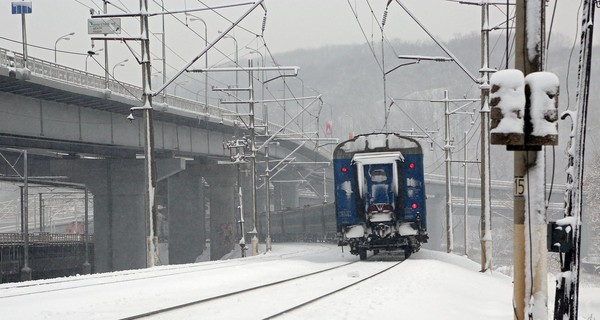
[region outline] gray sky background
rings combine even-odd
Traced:
[[[344,44],[364,44],[368,39],[380,44],[381,35],[379,26],[387,0],[265,0],[268,16],[264,38],[273,54],[299,49]],[[69,41],[63,40],[56,44],[59,50],[84,53],[91,48],[90,36],[87,32],[87,19],[90,15],[90,8],[98,9],[102,7],[102,0],[33,0],[33,14],[27,15],[27,27],[28,43],[51,49],[45,50],[30,47],[29,54],[53,62],[55,41],[61,36],[71,32],[76,32]],[[402,0],[406,7],[440,40],[447,41],[457,36],[479,32],[481,24],[481,9],[477,6],[466,5],[444,0]],[[186,28],[184,14],[178,14],[178,20],[171,16],[166,16],[167,61],[171,72],[179,69],[204,47],[204,40],[194,33],[204,36],[204,25],[188,16]],[[391,1],[385,31],[386,38],[427,42],[432,41],[396,2]],[[241,25],[249,31],[239,28],[232,33],[238,42],[240,64],[256,56],[244,47],[261,48],[262,43],[257,40],[256,33],[260,33],[264,11],[258,7]],[[578,37],[575,30],[579,22],[578,8],[581,1],[569,0],[559,0],[552,35],[564,34],[563,41],[571,42]],[[115,41],[109,43],[110,57],[109,69],[122,60],[129,59],[125,66],[116,68],[116,78],[135,83],[139,82],[139,68],[125,44]],[[249,6],[240,8],[224,9],[217,12],[205,11],[193,13],[207,22],[209,42],[216,37],[218,31],[227,28],[228,20],[236,20]],[[11,1],[0,0],[0,37],[21,41],[21,15],[12,15],[10,11]],[[235,58],[233,40],[224,38],[209,55],[210,65],[228,63]],[[203,8],[203,4],[212,5],[237,2],[218,0],[164,0],[166,10],[180,10],[186,8]],[[85,56],[57,52],[57,63],[84,70]],[[118,7],[130,11],[139,11],[139,0],[111,0],[114,5],[109,5],[109,13],[119,12]],[[133,36],[139,35],[139,22],[134,18],[122,18],[124,31]],[[153,53],[155,59],[161,58],[160,33],[150,39]],[[491,25],[499,24],[505,19],[500,9],[491,7]],[[0,47],[21,52],[23,46],[0,38]],[[161,33],[161,19],[154,16],[151,20],[152,32]],[[89,72],[102,73],[100,65],[89,58],[88,66]],[[150,12],[159,11],[160,0],[149,0]],[[365,35],[361,31],[351,7],[355,9]],[[548,21],[552,13],[554,1],[549,2]],[[139,44],[132,42],[131,47],[139,52]],[[160,59],[152,62],[159,71]],[[103,48],[102,42],[96,42],[95,49]],[[263,54],[267,55],[265,49],[259,49]],[[98,60],[103,62],[102,56],[98,56]],[[204,63],[197,63],[198,68]]]

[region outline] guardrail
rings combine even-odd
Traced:
[[[30,244],[49,243],[59,243],[80,242],[84,242],[85,238],[85,235],[81,234],[47,233],[49,232],[34,232],[29,234],[29,239]],[[0,245],[13,244],[22,244],[24,241],[24,234],[20,233],[0,233]],[[94,235],[88,235],[88,242],[94,242]]]
[[[80,70],[64,66],[58,64],[33,57],[28,56],[27,63],[27,68],[31,73],[44,78],[73,85],[101,90],[105,90],[107,86],[104,77]],[[233,120],[229,119],[224,115],[233,113],[231,110],[213,105],[206,105],[200,102],[166,94],[164,103],[168,105],[168,109],[179,110],[183,111],[198,119],[207,118],[217,121],[227,122],[233,125]],[[134,106],[142,95],[142,88],[137,86],[114,80],[108,80],[108,88],[112,94],[131,99],[131,102]],[[19,53],[0,48],[0,66],[23,67],[23,56]],[[275,132],[283,127],[281,125],[270,122],[268,124],[270,132]],[[265,126],[264,120],[258,117],[255,118],[256,126]],[[317,148],[317,142],[309,142],[304,146],[307,148]],[[330,153],[319,149],[317,152],[321,153],[328,158]],[[155,102],[162,102],[162,94],[154,99]],[[286,133],[299,134],[297,131],[286,129]],[[161,113],[160,106],[157,104],[156,110]]]
[[[27,64],[27,68],[31,73],[48,79],[79,86],[103,90],[107,88],[104,77],[94,74],[40,59],[28,55]],[[223,114],[231,114],[232,110],[212,105],[207,106],[203,103],[166,94],[165,97],[165,102],[170,108],[182,110],[193,114],[197,117],[211,117],[217,119],[226,121]],[[132,99],[132,105],[142,96],[142,88],[112,79],[108,81],[108,88],[113,94]],[[0,48],[0,65],[18,67],[23,67],[23,58],[22,54]],[[278,130],[282,126],[269,122],[269,129],[274,131]],[[257,117],[256,122],[264,125],[264,121]],[[161,101],[161,96],[154,101]]]

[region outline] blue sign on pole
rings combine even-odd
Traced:
[[[32,13],[32,2],[30,1],[21,1],[19,2],[12,2],[12,14],[28,14]]]

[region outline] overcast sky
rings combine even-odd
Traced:
[[[264,38],[272,53],[279,53],[298,49],[343,44],[361,44],[369,40],[379,43],[381,38],[379,27],[387,0],[265,0],[268,13]],[[59,50],[84,53],[91,48],[90,36],[87,32],[87,20],[90,15],[90,8],[98,10],[102,7],[102,0],[33,0],[33,13],[27,16],[27,35],[29,44],[45,47],[50,50],[30,48],[29,54],[53,62],[55,43]],[[477,6],[465,5],[445,0],[403,0],[402,2],[425,27],[440,40],[447,41],[457,36],[479,32],[481,21],[481,9]],[[171,72],[180,68],[203,48],[204,40],[194,33],[204,36],[204,25],[189,15],[186,23],[184,15],[166,16],[166,31],[167,59]],[[407,41],[431,41],[424,31],[416,24],[396,2],[391,2],[384,33],[388,39],[399,39]],[[261,48],[262,44],[255,36],[260,33],[264,11],[258,7],[241,24],[246,30],[237,27],[232,34],[237,38],[240,64],[254,56],[244,47]],[[11,1],[1,0],[4,8],[0,13],[0,47],[22,52],[21,46],[5,39],[21,41],[21,15],[10,15]],[[208,41],[212,41],[230,23],[226,20],[236,20],[250,7],[246,5],[238,8],[195,12],[196,16],[206,21],[208,25]],[[579,17],[577,11],[580,1],[561,0],[558,4],[553,34],[563,34],[571,41],[576,38],[575,31]],[[131,81],[139,80],[139,69],[125,44],[113,41],[109,44],[110,56],[109,70],[121,60],[130,59],[125,65],[116,70],[117,77],[122,76]],[[170,11],[205,7],[205,5],[217,5],[240,2],[217,0],[165,0],[165,8]],[[230,59],[234,59],[234,45],[232,39],[223,39],[209,55],[210,64],[226,63]],[[85,55],[79,56],[58,51],[57,63],[84,70]],[[109,5],[108,13],[118,13],[122,9],[133,12],[139,9],[139,0],[110,0],[115,5]],[[133,18],[122,18],[123,35],[139,36],[139,22]],[[161,58],[160,33],[151,38],[152,50],[155,58]],[[499,24],[505,19],[499,8],[492,7],[491,25]],[[161,33],[161,17],[152,17],[151,22],[152,32]],[[149,0],[150,12],[159,11],[160,0]],[[88,65],[91,72],[101,72],[101,67],[89,58]],[[71,32],[76,33],[67,40],[55,41],[60,37]],[[552,13],[554,1],[549,2],[548,21]],[[139,44],[131,42],[134,51],[139,51]],[[96,42],[95,49],[103,48],[102,42]],[[152,63],[157,66],[161,63],[157,60]]]

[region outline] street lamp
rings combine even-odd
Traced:
[[[68,34],[66,34],[60,37],[55,41],[54,52],[54,63],[57,63],[57,45],[60,40],[70,40],[69,36],[72,36],[76,33],[72,32]]]
[[[114,65],[112,69],[112,75],[113,79],[117,79],[115,77],[115,68],[119,66],[125,66],[125,63],[128,62],[128,59],[126,59]]]
[[[85,71],[87,74],[88,70],[88,59],[90,56],[97,55],[99,51],[100,52],[104,50],[104,48],[100,48],[100,49],[95,51],[91,50],[90,50],[87,52],[88,54],[85,59]]]
[[[236,38],[230,35],[227,34],[222,37],[224,38],[230,38],[234,41],[235,47],[235,63],[237,69],[239,66],[238,46],[238,44]],[[236,88],[238,88],[239,87],[238,82],[238,71],[235,72],[236,82]],[[235,110],[237,115],[239,113],[238,106],[237,102],[235,105]],[[237,101],[237,90],[235,94],[236,99]],[[223,32],[219,30],[218,31],[219,34]]]
[[[206,22],[202,19],[192,14],[187,14],[193,17],[189,19],[191,20],[189,21],[199,21],[203,23],[204,25],[204,32],[205,48],[208,47],[207,30],[207,26]],[[204,87],[205,95],[205,113],[208,113],[208,73],[206,72],[204,73],[205,79],[205,89]],[[208,69],[208,52],[204,53],[205,59],[205,69]],[[198,100],[198,98],[195,99]]]
[[[448,62],[454,61],[454,59],[452,58],[436,56],[430,56],[408,55],[399,55],[398,59],[414,60],[414,61],[403,63],[387,71],[383,70],[383,76],[384,98],[383,100],[384,104],[384,128],[387,129],[387,126],[389,114],[387,103],[386,86],[386,76],[390,73],[401,67],[420,63],[420,61]]]
[[[265,173],[265,183],[266,189],[265,197],[266,205],[266,214],[267,232],[265,241],[266,243],[266,251],[272,251],[272,243],[270,227],[270,217],[271,211],[270,206],[271,202],[270,193],[270,178],[269,157],[269,147],[268,143],[265,147],[265,162],[266,166]],[[262,81],[261,85],[261,90],[262,110],[264,115],[263,119],[265,127],[265,135],[268,136],[269,134],[268,111],[265,104],[264,90],[265,86],[265,74],[264,72],[265,62],[263,54],[258,51],[246,46],[245,48],[250,50],[250,53],[255,53],[261,55],[262,66],[261,77]]]
[[[180,81],[182,82],[175,83],[174,90],[174,96],[177,96],[176,91],[178,86],[184,84],[188,82],[189,81]]]
[[[159,71],[152,73],[152,78],[153,80],[155,76],[156,77],[162,74],[162,71]]]
[[[262,108],[263,114],[263,118],[268,131],[268,116],[264,100],[265,98],[264,94],[265,80],[265,75],[264,70],[262,70],[261,73],[262,85],[261,92]],[[244,48],[249,49],[250,54],[251,53],[255,53],[261,56],[262,65],[261,65],[264,69],[265,65],[264,55],[260,52],[247,46]]]

